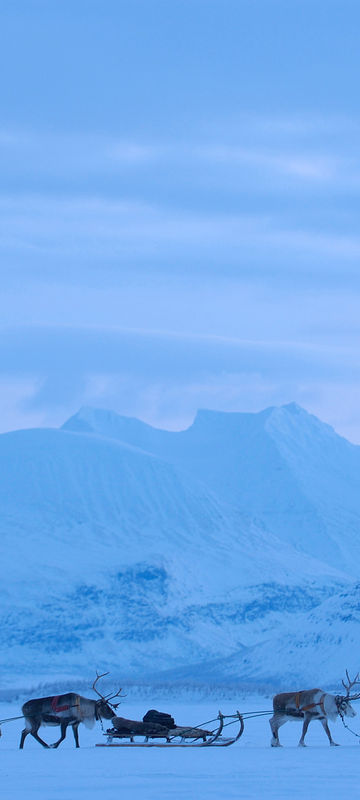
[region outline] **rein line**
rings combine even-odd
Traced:
[[[360,739],[360,734],[359,734],[351,729],[345,722],[343,713],[339,710],[339,715],[342,721],[344,727],[355,736]]]

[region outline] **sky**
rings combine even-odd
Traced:
[[[360,444],[360,270],[359,194],[360,185],[359,0],[2,0],[0,14],[0,431],[37,426],[59,426],[83,404],[109,409],[176,431],[190,425],[198,408],[248,412],[295,401],[352,441]]]

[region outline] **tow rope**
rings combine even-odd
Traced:
[[[344,716],[339,710],[339,716],[340,716],[344,727],[356,737],[359,739],[360,739],[360,734],[359,734],[351,729],[345,722],[344,717]]]
[[[23,716],[25,715],[21,715],[13,717],[0,720],[0,724],[7,723],[5,722],[13,721],[26,718]]]

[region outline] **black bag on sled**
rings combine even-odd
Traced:
[[[176,726],[174,718],[171,715],[164,712],[160,712],[154,709],[151,709],[144,715],[143,720],[144,723],[156,723],[160,725],[164,726],[169,729],[175,728]]]
[[[125,736],[130,736],[137,735],[166,737],[168,733],[168,728],[152,721],[150,722],[142,722],[115,716],[112,718],[113,730],[120,735]],[[109,728],[108,733],[112,731]]]

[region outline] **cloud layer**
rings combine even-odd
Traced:
[[[189,423],[199,405],[233,410],[256,409],[275,403],[296,400],[360,442],[360,418],[357,414],[359,269],[360,111],[358,100],[358,3],[334,0],[243,0],[208,0],[106,2],[106,9],[96,0],[63,0],[62,4],[14,1],[3,5],[0,67],[4,76],[0,130],[0,254],[1,264],[0,335],[1,429],[18,425],[59,424],[82,403],[94,403],[175,428]]]

